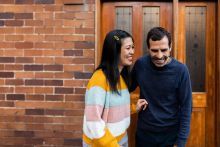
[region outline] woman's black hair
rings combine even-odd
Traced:
[[[96,70],[101,69],[104,73],[107,79],[107,81],[110,86],[111,91],[115,92],[119,94],[118,88],[119,88],[117,84],[119,83],[120,85],[120,75],[118,67],[120,60],[121,48],[123,39],[129,37],[133,39],[131,35],[127,32],[122,30],[112,30],[106,35],[103,46],[102,51],[101,61],[100,64]],[[129,86],[129,68],[128,66],[124,66],[121,72],[121,74],[127,86]]]

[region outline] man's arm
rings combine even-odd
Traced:
[[[178,147],[184,147],[190,131],[190,124],[192,108],[192,91],[190,78],[188,70],[186,66],[184,66],[184,68],[182,76],[181,75],[179,90],[178,95],[180,106],[180,125],[178,137],[177,144]]]

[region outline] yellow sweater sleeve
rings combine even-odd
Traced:
[[[112,136],[112,135],[108,129],[106,127],[105,134],[103,137],[97,139],[93,139],[92,143],[92,147],[119,147],[119,145],[116,138]]]

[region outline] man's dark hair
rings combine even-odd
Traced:
[[[157,41],[161,40],[164,36],[167,36],[169,45],[170,48],[171,46],[171,34],[165,29],[161,27],[155,27],[153,28],[148,32],[147,37],[147,41],[146,39],[147,43],[148,49],[150,48],[150,39],[153,41]]]

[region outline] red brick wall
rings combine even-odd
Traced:
[[[27,147],[32,146],[81,146],[82,124],[82,118],[83,114],[85,86],[94,69],[95,23],[95,0],[0,0],[0,146],[14,146],[16,147],[23,146]]]

